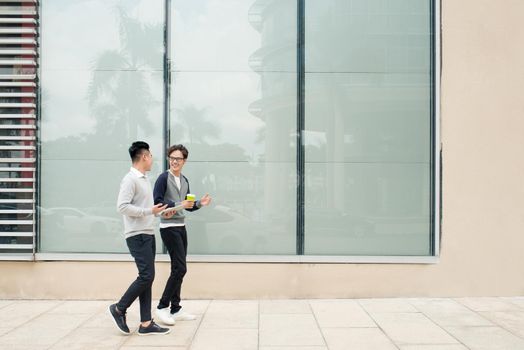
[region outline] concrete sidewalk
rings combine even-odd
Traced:
[[[411,350],[499,350],[524,350],[524,297],[508,298],[374,299],[300,300],[240,300],[236,301],[216,300],[190,300],[183,303],[185,311],[199,315],[196,321],[177,322],[169,335],[156,336],[120,335],[107,312],[107,306],[114,301],[57,301],[0,300],[0,349],[109,349],[238,350],[347,350],[388,350],[392,349]],[[138,325],[138,306],[136,301],[128,313],[128,323],[133,332]]]

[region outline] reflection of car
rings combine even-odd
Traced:
[[[110,232],[117,233],[121,232],[121,221],[112,217],[95,215],[90,214],[75,208],[63,207],[57,207],[53,208],[47,208],[41,211],[42,216],[46,216],[46,219],[53,220],[55,225],[59,226],[71,232],[80,233],[98,233],[105,234]]]
[[[54,207],[52,208],[40,208],[40,214],[42,229],[42,234],[41,245],[43,250],[50,249],[54,251],[81,252],[109,252],[118,251],[125,248],[125,241],[123,238],[123,227],[122,220],[110,216],[96,215],[92,215],[84,209],[80,209],[68,207]]]
[[[273,220],[269,222],[257,220],[231,208],[223,205],[213,205],[204,211],[200,211],[194,215],[191,213],[187,215],[187,221],[189,228],[189,246],[190,254],[259,254],[267,253],[271,250],[281,249],[283,253],[295,243],[286,241],[295,237],[287,234],[283,224]]]
[[[322,208],[318,209],[311,209],[307,208],[305,212],[306,223],[306,227],[309,232],[317,233],[323,235],[335,235],[361,237],[373,233],[374,231],[373,223],[365,217],[349,215],[349,214],[341,212],[335,209]]]

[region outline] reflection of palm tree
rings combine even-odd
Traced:
[[[108,50],[103,53],[95,60],[92,79],[88,91],[88,101],[91,112],[97,116],[97,135],[100,139],[111,135],[111,140],[137,139],[139,129],[149,133],[153,128],[151,121],[147,118],[148,112],[155,102],[148,86],[146,75],[142,70],[153,68],[161,56],[162,46],[160,41],[150,39],[158,36],[162,29],[161,25],[150,25],[144,24],[134,18],[128,17],[124,10],[119,8],[118,12],[120,25],[119,32],[120,41],[122,45],[120,50]],[[109,71],[107,67],[119,67]]]
[[[177,109],[176,115],[180,118],[180,120],[175,129],[175,134],[178,139],[183,139],[187,135],[187,139],[190,144],[205,144],[208,139],[218,139],[219,137],[220,130],[217,124],[213,121],[207,120],[205,108],[200,109],[193,106],[189,106],[181,109]]]

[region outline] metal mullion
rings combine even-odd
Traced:
[[[171,79],[171,43],[171,0],[165,0],[164,9],[164,40],[163,44],[164,52],[164,60],[163,64],[164,74],[164,92],[163,128],[164,146],[162,151],[163,159],[162,163],[163,167],[162,166],[163,171],[166,171],[169,165],[167,161],[167,150],[170,145],[170,105],[171,97],[170,93]],[[167,253],[167,249],[164,243],[162,241],[162,251],[165,255]]]
[[[305,216],[305,154],[304,141],[305,119],[304,109],[305,93],[305,39],[305,0],[297,0],[297,141],[297,154],[296,158],[297,178],[297,201],[296,236],[297,240],[296,245],[296,255],[304,255],[305,239],[304,230]]]

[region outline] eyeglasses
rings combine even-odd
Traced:
[[[177,162],[177,163],[182,161],[185,160],[184,158],[180,157],[167,157],[170,162]]]

